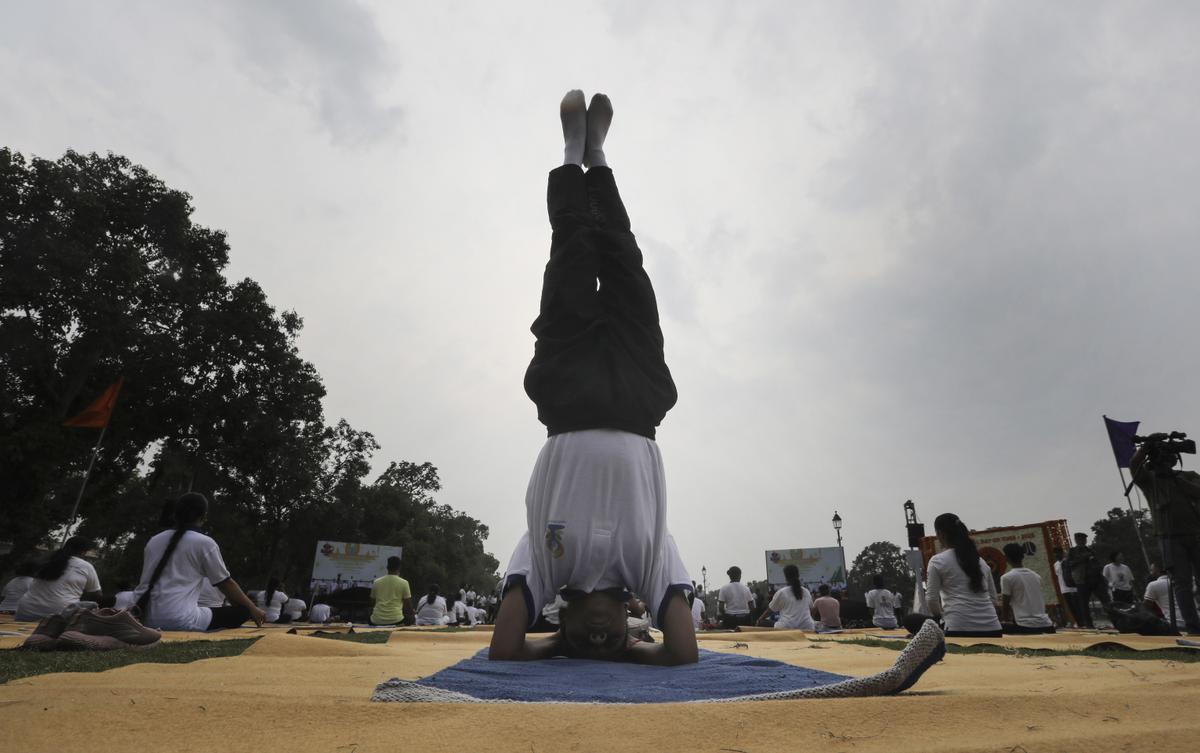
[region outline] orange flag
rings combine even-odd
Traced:
[[[64,422],[63,426],[82,428],[102,428],[107,425],[111,417],[118,395],[123,384],[123,376],[105,390],[96,400],[80,413],[74,417]]]

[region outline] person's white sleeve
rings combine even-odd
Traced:
[[[876,591],[872,590],[867,593],[865,598],[866,602],[866,606],[871,609],[875,608],[876,604]]]
[[[768,606],[769,610],[776,612],[782,611],[783,606],[783,601],[782,597],[783,593],[783,587],[776,591],[776,592]]]
[[[981,565],[983,572],[988,593],[993,605],[998,604],[999,599],[996,591],[995,582],[990,568],[981,557]]]
[[[1143,599],[1147,601],[1154,601],[1154,597],[1152,591],[1152,586],[1155,581],[1151,581],[1148,583],[1144,593]]]
[[[927,568],[927,580],[925,588],[926,594],[926,602],[932,614],[935,616],[942,614],[942,606],[940,597],[941,583],[942,578],[938,564],[935,560],[931,559]]]
[[[1014,579],[1010,577],[1010,573],[1006,573],[1000,578],[1001,588],[1001,594],[1007,596],[1012,596],[1012,584]]]
[[[92,564],[85,561],[86,567],[86,578],[84,591],[88,592],[101,591],[101,586],[97,572]]]
[[[210,540],[207,546],[203,548],[200,555],[201,559],[200,568],[203,575],[208,579],[210,583],[216,585],[230,578],[230,574],[223,560],[219,547],[215,541]]]

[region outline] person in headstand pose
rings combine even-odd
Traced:
[[[531,328],[536,339],[534,355],[525,375],[525,388],[549,434],[535,464],[526,496],[527,530],[509,560],[489,654],[492,660],[528,660],[559,656],[673,665],[697,662],[698,652],[687,595],[693,586],[666,525],[665,473],[654,431],[678,397],[665,357],[655,295],[602,147],[614,113],[608,97],[597,93],[586,107],[582,91],[572,90],[559,106],[565,142],[564,164],[549,173],[548,208],[553,235],[538,315]],[[627,606],[631,591],[641,595],[665,640],[654,644],[636,642],[627,633]],[[546,639],[526,640],[526,631],[558,594],[564,598],[559,631]]]

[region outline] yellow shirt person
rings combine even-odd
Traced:
[[[404,621],[406,613],[411,611],[411,591],[409,583],[398,575],[399,558],[389,558],[389,573],[375,580],[372,585],[371,596],[374,606],[370,619],[371,624],[380,625],[398,624]],[[392,559],[397,560],[395,569],[392,566]]]

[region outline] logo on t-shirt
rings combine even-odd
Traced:
[[[565,553],[565,546],[563,542],[563,531],[565,528],[565,524],[555,523],[549,523],[547,526],[547,531],[545,536],[546,544],[551,554],[555,558],[562,558]]]

